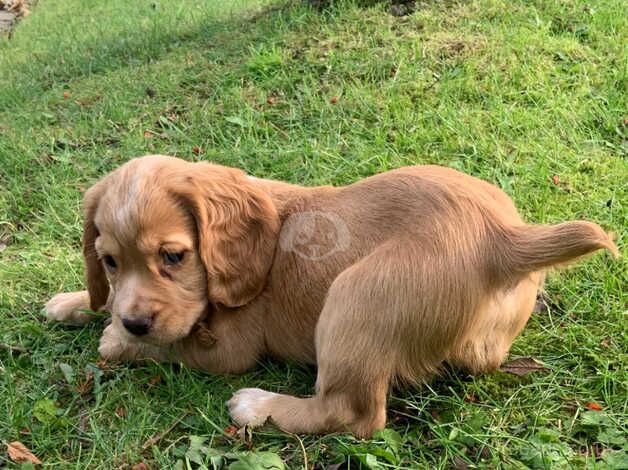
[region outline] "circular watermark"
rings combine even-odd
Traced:
[[[293,214],[284,222],[279,238],[280,247],[285,251],[293,252],[302,258],[315,261],[322,260],[339,252],[347,250],[350,245],[350,234],[346,223],[335,213],[319,211],[306,211]]]

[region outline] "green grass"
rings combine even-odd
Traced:
[[[83,286],[80,203],[82,190],[127,159],[147,153],[163,153],[240,167],[252,174],[306,184],[349,183],[367,175],[408,164],[436,163],[460,169],[504,187],[530,222],[547,223],[587,217],[616,232],[619,249],[626,253],[628,218],[627,4],[620,0],[529,0],[422,1],[414,15],[399,18],[388,15],[384,4],[367,7],[343,4],[323,12],[266,1],[125,1],[40,0],[32,14],[18,25],[11,40],[0,39],[0,242],[8,246],[0,254],[0,441],[22,440],[50,468],[123,468],[144,461],[152,468],[167,468],[196,455],[211,468],[211,455],[229,464],[253,458],[246,451],[278,453],[290,469],[304,466],[299,439],[272,429],[254,431],[250,445],[222,435],[229,420],[224,402],[242,385],[300,394],[311,394],[315,371],[299,366],[269,362],[241,377],[216,377],[169,365],[153,364],[107,368],[98,363],[96,348],[102,324],[75,329],[43,322],[41,307],[51,295]],[[388,429],[372,440],[360,442],[347,435],[301,436],[310,464],[321,468],[344,461],[347,468],[463,468],[463,464],[485,468],[628,468],[626,436],[628,407],[626,292],[628,264],[603,254],[550,278],[547,289],[553,304],[548,312],[535,315],[513,348],[512,355],[535,356],[550,369],[521,379],[501,373],[470,379],[452,372],[422,388],[396,391],[390,401]],[[144,451],[142,443],[176,423],[170,432]],[[599,403],[601,412],[586,410],[589,402]],[[3,451],[0,466],[12,467]]]

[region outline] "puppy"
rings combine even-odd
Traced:
[[[88,290],[56,295],[45,306],[49,319],[81,324],[92,318],[81,310],[108,311],[113,316],[100,341],[99,353],[106,359],[175,361],[213,373],[238,373],[253,367],[262,356],[318,364],[316,395],[304,399],[253,388],[238,391],[228,403],[232,418],[240,425],[267,416],[280,428],[291,433],[321,433],[347,430],[365,438],[385,425],[387,393],[393,381],[411,383],[424,382],[446,362],[476,374],[498,368],[530,316],[546,270],[602,248],[618,253],[612,239],[595,223],[577,221],[548,226],[524,224],[508,196],[498,188],[476,178],[439,166],[407,167],[377,175],[345,187],[306,187],[250,177],[238,170],[204,162],[192,163],[166,156],[149,156],[132,160],[97,183],[86,193],[83,244]]]

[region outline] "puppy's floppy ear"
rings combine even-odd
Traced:
[[[83,200],[84,214],[84,223],[82,244],[86,270],[87,285],[90,301],[90,307],[93,311],[97,311],[105,305],[107,301],[109,293],[109,285],[102,264],[98,258],[95,247],[95,241],[99,234],[94,222],[94,218],[101,198],[105,191],[106,185],[105,180],[101,180],[86,192]]]
[[[189,171],[177,178],[172,190],[177,198],[182,199],[194,216],[198,232],[199,253],[207,271],[208,283],[208,294],[210,301],[232,307],[244,305],[258,295],[263,288],[272,264],[280,225],[276,209],[268,194],[263,191],[241,171],[203,162],[191,164]]]

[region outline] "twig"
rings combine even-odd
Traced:
[[[189,412],[186,412],[181,416],[168,428],[164,431],[160,433],[153,436],[143,443],[142,447],[142,452],[146,451],[152,446],[159,442],[161,440],[175,428],[184,418],[188,416]]]
[[[29,349],[24,347],[16,346],[11,345],[3,343],[0,343],[0,348],[2,349],[6,349],[10,351],[16,352],[23,353],[29,352]]]

